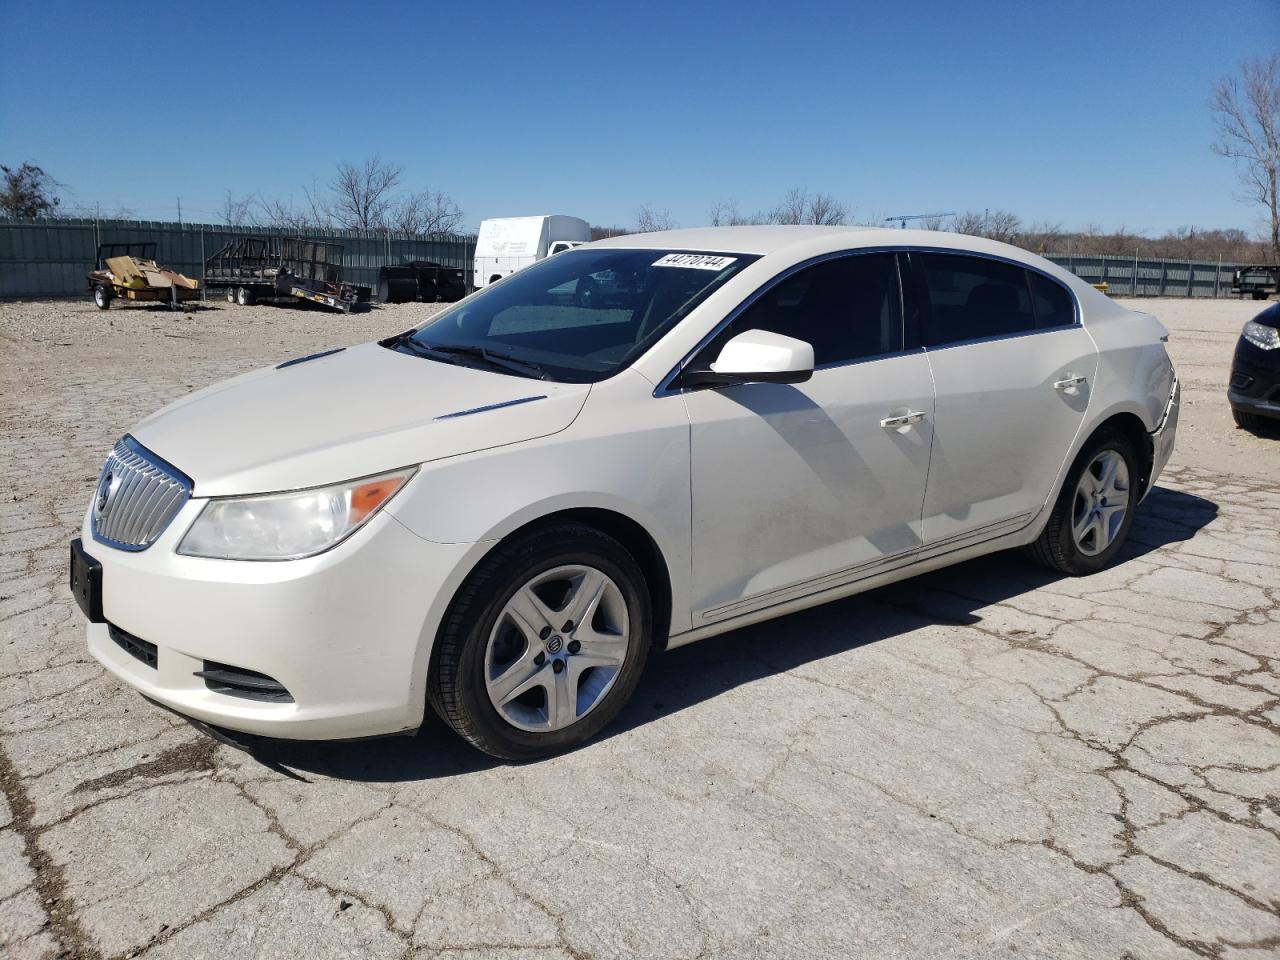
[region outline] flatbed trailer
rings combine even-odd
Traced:
[[[1280,265],[1248,265],[1236,269],[1233,274],[1232,285],[1232,292],[1241,297],[1249,296],[1255,300],[1264,300],[1280,291]]]
[[[98,244],[94,268],[87,275],[89,293],[99,310],[108,310],[113,299],[165,303],[171,310],[192,309],[187,304],[199,296],[199,283],[175,271],[160,266],[156,261],[157,243],[148,241],[103,244]]]
[[[246,306],[262,301],[294,299],[317,303],[342,312],[349,312],[358,305],[369,302],[371,291],[369,287],[342,281],[343,247],[336,243],[298,238],[270,237],[242,237],[231,240],[205,262],[204,277],[205,287],[225,289],[226,301]]]

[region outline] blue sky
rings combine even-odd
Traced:
[[[377,153],[404,166],[406,185],[445,190],[460,204],[470,227],[488,217],[562,211],[599,223],[632,225],[642,203],[668,209],[681,225],[704,224],[711,200],[733,197],[744,211],[767,208],[793,185],[828,192],[850,204],[859,220],[904,213],[1000,208],[1073,228],[1090,222],[1156,232],[1181,225],[1258,227],[1256,211],[1239,201],[1231,165],[1210,153],[1209,84],[1245,58],[1280,50],[1279,0],[1055,2],[699,2],[380,3],[209,3],[147,7],[9,0],[7,29],[0,38],[0,162],[36,161],[61,182],[70,201],[170,220],[181,195],[185,220],[214,220],[224,189],[302,199],[302,185],[329,180],[336,163]]]

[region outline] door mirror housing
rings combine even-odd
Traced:
[[[814,369],[814,355],[812,346],[807,342],[768,331],[752,329],[735,336],[724,345],[716,360],[707,368],[686,370],[680,381],[683,387],[705,387],[749,383],[800,383],[811,379]]]

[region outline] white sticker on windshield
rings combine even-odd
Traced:
[[[655,267],[669,267],[697,269],[714,271],[718,272],[736,261],[737,257],[731,257],[714,255],[679,253],[672,253],[664,256],[651,265]]]

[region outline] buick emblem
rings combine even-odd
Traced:
[[[99,483],[95,502],[95,512],[99,517],[103,514],[111,495],[114,479],[114,475],[112,471],[107,471],[104,475]]]
[[[561,649],[563,645],[562,637],[558,635],[552,635],[546,642],[546,647],[549,653],[554,654],[558,653]]]

